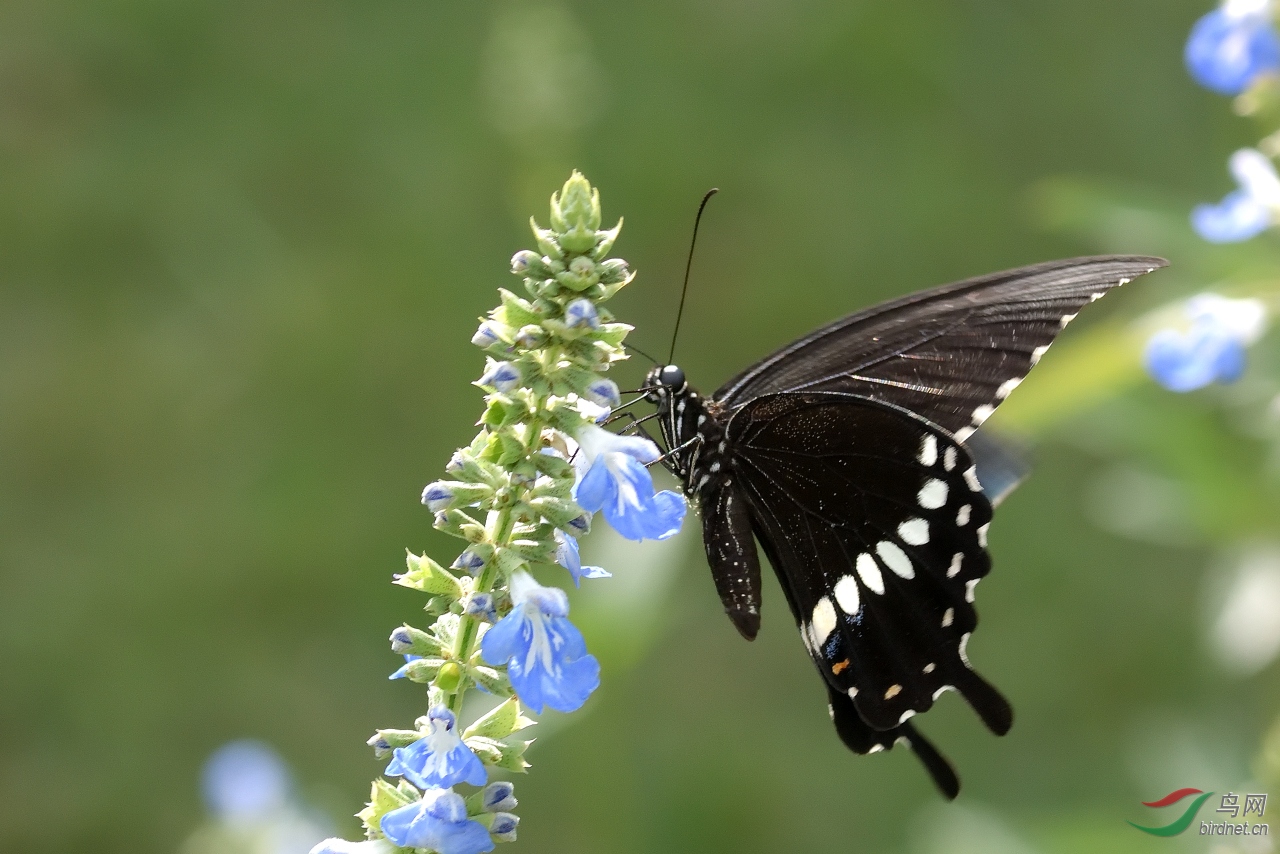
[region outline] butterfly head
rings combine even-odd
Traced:
[[[684,372],[681,368],[675,365],[655,366],[646,376],[645,387],[649,389],[645,398],[652,402],[657,403],[663,399],[679,395],[687,389],[687,383]]]

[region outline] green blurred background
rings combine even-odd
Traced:
[[[375,728],[405,726],[424,709],[419,687],[385,679],[397,663],[384,638],[421,605],[415,594],[388,584],[407,547],[453,556],[417,499],[479,416],[481,355],[466,342],[529,236],[526,223],[576,166],[602,189],[606,218],[627,218],[617,251],[640,275],[612,306],[655,356],[668,346],[694,206],[706,187],[721,187],[704,223],[678,360],[703,391],[812,326],[869,303],[955,278],[1061,256],[1110,251],[1165,253],[1174,264],[1088,311],[994,421],[1030,441],[1037,472],[1000,510],[990,538],[996,572],[980,588],[982,627],[968,648],[976,666],[1013,700],[1018,718],[1009,737],[993,739],[952,693],[921,724],[960,769],[966,789],[946,806],[907,752],[853,758],[830,731],[823,693],[771,578],[760,640],[746,645],[724,618],[700,555],[696,520],[673,542],[629,548],[598,531],[587,553],[616,573],[575,598],[575,614],[604,665],[603,685],[582,713],[546,722],[519,788],[521,852],[837,851],[930,854],[1211,850],[1203,838],[1149,839],[1123,823],[1159,820],[1139,803],[1180,787],[1280,792],[1262,745],[1280,707],[1276,665],[1235,666],[1214,649],[1214,621],[1241,560],[1275,564],[1278,498],[1274,423],[1259,415],[1273,391],[1274,342],[1239,387],[1181,397],[1156,389],[1132,365],[1130,318],[1225,278],[1275,279],[1280,246],[1271,235],[1240,248],[1209,248],[1190,235],[1185,211],[1228,190],[1225,156],[1257,135],[1222,99],[1196,87],[1181,68],[1181,44],[1205,0],[927,0],[663,0],[641,3],[46,0],[0,6],[0,851],[174,853],[204,817],[197,780],[204,757],[226,740],[250,735],[273,743],[294,767],[302,794],[350,838],[377,763],[363,742]],[[643,376],[640,360],[619,370],[624,389]]]

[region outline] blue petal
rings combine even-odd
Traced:
[[[556,531],[555,536],[558,546],[556,554],[556,561],[570,573],[576,587],[580,586],[580,579],[585,578],[596,578],[611,577],[611,573],[598,566],[585,566],[581,565],[579,546],[576,539],[560,531]]]
[[[405,664],[391,674],[387,679],[391,680],[407,678],[409,665],[414,661],[419,660],[423,657],[409,654],[404,654]]]
[[[1229,16],[1219,8],[1200,18],[1193,27],[1185,47],[1184,58],[1188,70],[1195,80],[1209,89],[1228,95],[1236,95],[1245,90],[1258,75],[1280,68],[1280,42],[1265,15]]]
[[[516,607],[487,631],[481,641],[481,655],[487,663],[494,666],[503,665],[512,658],[520,654],[521,650],[527,650],[531,634],[523,609]]]
[[[1192,225],[1196,232],[1205,240],[1216,243],[1238,242],[1252,238],[1270,226],[1274,219],[1270,210],[1243,190],[1237,190],[1227,194],[1218,205],[1201,204],[1192,211]]]
[[[427,769],[428,761],[434,757],[429,739],[423,738],[406,747],[394,750],[392,760],[384,771],[387,776],[403,776],[420,788],[446,788],[465,782],[478,787],[487,782],[487,773],[478,757],[460,741],[444,755],[444,768]]]
[[[679,532],[687,510],[687,504],[683,496],[678,493],[669,490],[665,490],[656,494],[654,499],[655,513],[652,538],[660,540],[669,538]]]
[[[572,493],[575,501],[587,512],[597,512],[608,502],[612,500],[616,487],[611,478],[602,455],[595,460],[584,477],[575,484]]]

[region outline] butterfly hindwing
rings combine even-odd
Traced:
[[[1059,333],[1084,305],[1103,296],[1108,290],[1167,264],[1163,259],[1139,256],[1109,256],[1056,261],[976,278],[925,291],[852,314],[787,346],[736,376],[713,396],[721,403],[734,407],[766,394],[788,391],[830,391],[857,395],[907,409],[965,441],[1024,378]]]
[[[984,538],[992,511],[978,484],[969,454],[943,431],[906,412],[852,396],[826,393],[774,394],[754,400],[735,413],[727,428],[737,482],[750,504],[754,528],[792,603],[805,643],[829,686],[851,698],[861,719],[876,731],[892,730],[929,707],[944,690],[959,689],[991,729],[1003,734],[1012,718],[1006,701],[969,667],[964,648],[977,620],[972,601],[974,586],[990,569]]]

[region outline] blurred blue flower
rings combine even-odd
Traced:
[[[1221,243],[1243,241],[1255,236],[1273,224],[1280,209],[1280,179],[1271,161],[1259,151],[1245,148],[1235,152],[1229,160],[1229,167],[1240,188],[1230,193],[1215,205],[1201,204],[1192,211],[1192,225],[1199,235],[1210,242]]]
[[[495,840],[503,842],[516,842],[519,817],[513,814],[505,812],[497,812],[490,827],[490,832]]]
[[[1232,382],[1244,372],[1246,347],[1260,338],[1266,327],[1266,309],[1259,300],[1234,300],[1211,294],[1202,294],[1187,301],[1183,309],[1190,323],[1187,329],[1163,328],[1151,336],[1144,351],[1144,363],[1151,376],[1164,387],[1176,392],[1188,392],[1216,382]]]
[[[485,787],[481,793],[481,804],[483,809],[489,812],[508,811],[515,808],[518,802],[514,796],[514,785],[508,781],[497,781]]]
[[[319,843],[311,849],[310,854],[393,854],[396,850],[393,844],[383,839],[353,842],[337,838],[329,838]]]
[[[389,776],[402,776],[421,788],[448,788],[463,782],[482,787],[487,779],[487,774],[481,762],[472,750],[465,745],[457,731],[455,714],[439,704],[428,711],[429,732],[410,746],[394,750],[392,760],[384,772]]]
[[[569,571],[572,577],[575,587],[579,587],[581,578],[604,578],[611,577],[611,573],[598,566],[583,566],[580,559],[579,544],[575,538],[557,529],[555,533],[555,539],[557,543],[556,562]]]
[[[387,838],[399,847],[428,849],[443,854],[482,854],[493,849],[495,844],[484,826],[468,818],[465,802],[461,796],[448,789],[428,789],[419,802],[396,809],[382,816],[380,826]]]
[[[609,524],[623,536],[630,540],[665,539],[678,532],[686,511],[684,498],[671,490],[655,494],[652,479],[644,464],[656,461],[660,455],[657,447],[647,439],[617,435],[594,425],[586,425],[575,437],[581,447],[574,461],[578,476],[573,491],[574,498],[581,507],[590,512],[602,511]]]
[[[1259,75],[1280,70],[1280,42],[1272,26],[1270,0],[1226,0],[1221,7],[1200,18],[1193,26],[1184,50],[1184,61],[1192,77],[1205,87],[1227,95],[1235,95],[1244,91]]]
[[[497,621],[497,616],[492,594],[487,593],[472,593],[466,597],[463,603],[463,615],[474,617],[488,623],[493,623]]]
[[[597,308],[591,300],[584,298],[572,300],[564,309],[565,325],[571,328],[598,329],[600,324]]]
[[[504,393],[512,391],[520,385],[521,375],[519,369],[510,362],[490,360],[487,370],[477,382],[478,385],[493,387],[496,391]]]
[[[268,744],[253,740],[237,740],[224,745],[212,754],[202,770],[202,786],[204,797],[210,811],[222,820],[235,823],[259,821],[284,809],[289,802],[292,785],[287,765]]]
[[[568,619],[568,600],[563,590],[541,586],[526,572],[516,572],[509,582],[513,609],[486,633],[481,642],[482,657],[491,665],[507,665],[509,678],[519,698],[537,714],[546,706],[563,712],[571,712],[581,707],[599,684],[599,663],[587,651],[582,635]]]

